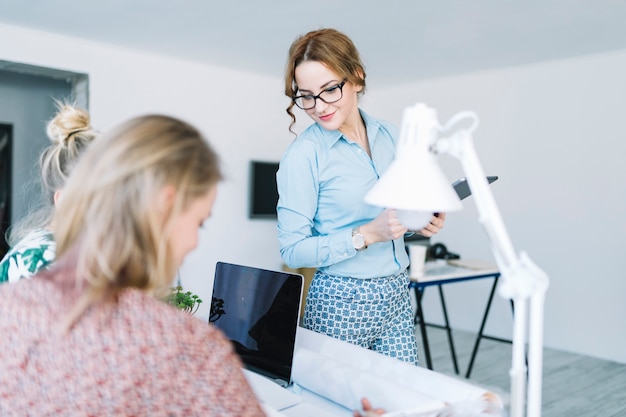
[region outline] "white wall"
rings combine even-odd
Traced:
[[[481,124],[473,139],[486,173],[501,176],[492,188],[516,249],[523,250],[550,275],[551,282],[546,301],[545,338],[546,346],[626,363],[626,301],[626,272],[624,268],[626,229],[626,128],[624,121],[626,89],[626,51],[617,52],[417,82],[388,88],[371,88],[365,105],[373,114],[399,124],[403,108],[416,102],[424,102],[437,109],[442,124],[460,110],[473,110],[480,116]],[[445,243],[450,250],[468,258],[476,257],[493,260],[487,240],[478,221],[472,198],[464,201],[464,211],[449,214],[445,229],[433,240]],[[481,310],[488,292],[488,282],[449,285],[446,289],[453,326],[469,330],[478,330]],[[510,306],[501,298],[495,301],[487,328],[489,334],[511,338]],[[440,157],[450,180],[463,176],[459,162],[449,157]],[[437,296],[432,290],[427,311],[437,311]]]
[[[215,262],[221,260],[252,265],[272,269],[281,268],[281,263],[276,235],[276,222],[272,220],[251,220],[247,219],[248,173],[248,160],[253,159],[277,161],[292,138],[288,130],[289,119],[284,110],[286,104],[279,75],[275,78],[260,77],[252,72],[239,72],[224,68],[152,55],[137,51],[0,24],[0,60],[4,60],[89,74],[90,94],[90,109],[93,125],[102,130],[130,117],[150,112],[159,112],[178,116],[194,124],[202,130],[221,156],[226,179],[220,186],[212,218],[201,232],[200,245],[187,259],[181,270],[181,277],[185,287],[199,294],[205,301],[199,316],[207,316]]]
[[[626,234],[626,207],[625,130],[622,126],[623,99],[626,95],[626,51],[389,87],[376,86],[374,70],[363,105],[369,113],[399,124],[403,108],[420,100],[438,109],[442,122],[464,108],[477,111],[482,123],[474,139],[486,172],[502,177],[492,187],[517,250],[525,250],[551,277],[546,306],[546,342],[548,346],[626,363],[626,303],[622,302],[626,284],[621,252]],[[280,75],[274,78],[199,64],[0,24],[0,45],[0,59],[85,73],[90,75],[90,108],[95,126],[104,129],[123,119],[147,112],[162,112],[179,116],[203,129],[223,159],[227,180],[222,184],[212,220],[202,233],[200,247],[190,255],[181,269],[183,284],[207,300],[201,315],[206,315],[215,263],[218,259],[276,269],[281,266],[274,221],[247,220],[247,172],[249,159],[278,160],[292,137],[288,133]],[[464,257],[492,258],[470,198],[463,212],[450,214],[444,231],[433,241],[441,241]],[[476,282],[446,288],[454,326],[476,331],[488,284]],[[505,337],[510,335],[510,311],[504,299],[495,301],[487,332]],[[463,175],[455,160],[443,160],[450,179]]]

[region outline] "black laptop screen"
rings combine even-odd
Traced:
[[[212,298],[210,321],[226,335],[233,343],[237,353],[248,368],[265,374],[271,377],[290,381],[291,369],[302,294],[303,280],[301,275],[220,262],[216,266]]]

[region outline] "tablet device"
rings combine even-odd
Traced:
[[[471,191],[468,184],[466,177],[464,177],[457,180],[452,184],[460,200],[464,199],[471,195]],[[487,176],[488,183],[490,184],[497,180],[499,176]]]

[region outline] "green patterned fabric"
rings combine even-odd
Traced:
[[[0,263],[0,282],[15,282],[23,278],[29,278],[36,274],[42,268],[44,268],[54,260],[56,251],[56,245],[51,231],[43,229],[36,229],[31,232],[13,247],[5,256]]]

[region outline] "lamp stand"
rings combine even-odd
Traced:
[[[499,289],[500,295],[513,301],[514,316],[512,349],[510,417],[541,417],[541,404],[543,353],[543,324],[545,295],[549,284],[548,275],[532,262],[525,252],[517,254],[514,249],[474,147],[471,133],[478,123],[478,117],[472,112],[462,112],[453,117],[443,130],[446,130],[461,119],[471,118],[475,121],[470,129],[460,130],[449,137],[432,138],[430,152],[448,154],[460,160],[479,213],[479,220],[485,230],[502,277]],[[525,348],[528,339],[528,375],[526,375],[526,361]]]

